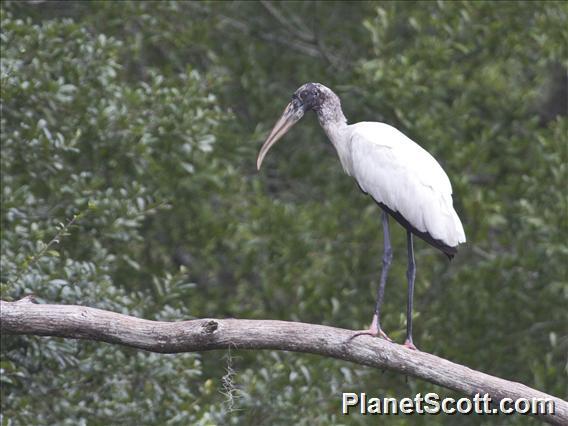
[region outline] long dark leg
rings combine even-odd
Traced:
[[[382,305],[388,272],[391,265],[393,255],[390,240],[390,236],[388,219],[388,215],[386,211],[383,211],[382,217],[384,240],[384,250],[382,264],[382,268],[374,313],[371,325],[369,329],[358,333],[352,336],[351,339],[360,335],[366,335],[379,336],[391,342],[391,340],[382,330],[380,324],[380,310]]]
[[[392,261],[393,254],[390,240],[389,221],[387,212],[383,211],[382,217],[384,240],[384,246],[382,263],[382,267],[379,286],[376,301],[374,314],[372,322],[371,329],[374,330],[383,337],[390,340],[382,330],[380,325],[381,313],[381,308],[383,301],[387,277]]]
[[[408,291],[407,314],[407,329],[406,336],[405,345],[411,349],[417,349],[413,343],[412,334],[412,322],[413,300],[414,286],[416,271],[413,246],[413,237],[411,232],[407,230],[408,261],[407,277],[408,281]]]

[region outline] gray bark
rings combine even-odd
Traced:
[[[368,336],[359,336],[352,339],[354,331],[319,325],[285,321],[230,319],[199,319],[175,322],[164,322],[147,320],[84,306],[36,304],[28,297],[16,302],[0,301],[0,331],[4,334],[50,336],[98,341],[123,345],[154,352],[171,353],[205,351],[230,348],[259,350],[266,349],[310,353],[339,359],[375,368],[393,370],[453,390],[470,397],[476,394],[489,394],[494,402],[507,398],[549,398],[554,401],[555,413],[551,415],[538,415],[543,421],[559,425],[568,425],[568,402],[516,382],[509,381],[483,373],[424,352],[410,350],[401,345]]]

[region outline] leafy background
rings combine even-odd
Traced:
[[[343,173],[336,156],[314,118],[308,116],[272,151],[261,174],[255,172],[256,151],[293,91],[305,81],[320,81],[337,91],[350,122],[374,120],[392,123],[435,155],[451,177],[456,205],[469,240],[451,264],[427,245],[418,241],[415,340],[422,350],[568,399],[567,158],[568,4],[561,2],[199,2],[3,2],[1,6],[1,131],[2,223],[1,297],[11,301],[33,292],[41,303],[83,304],[151,319],[174,320],[204,317],[267,318],[311,322],[356,329],[369,323],[381,265],[380,211]],[[159,355],[103,344],[48,338],[1,336],[1,419],[3,425],[92,424],[366,424],[378,420],[357,415],[340,416],[340,394],[351,391],[398,397],[436,390],[442,397],[457,395],[422,381],[315,356],[266,351]],[[404,231],[393,229],[395,260],[386,290],[384,328],[397,341],[404,339],[405,284]],[[380,418],[386,424],[527,424],[536,420],[519,417],[431,416],[427,418]]]

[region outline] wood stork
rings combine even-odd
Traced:
[[[425,150],[394,127],[380,122],[364,122],[348,125],[342,110],[339,97],[330,89],[319,83],[306,83],[297,90],[260,150],[257,160],[258,171],[268,151],[290,128],[302,118],[305,112],[312,110],[317,114],[318,121],[336,150],[344,171],[355,179],[363,192],[370,195],[382,209],[382,222],[384,241],[383,263],[372,322],[369,329],[354,335],[369,334],[390,340],[380,327],[381,309],[387,276],[392,260],[392,251],[389,232],[389,214],[407,230],[408,279],[407,324],[405,346],[416,350],[412,337],[412,313],[415,272],[415,265],[413,245],[413,234],[419,237],[451,258],[456,254],[458,245],[466,241],[463,225],[453,207],[451,184],[445,172],[436,160]]]

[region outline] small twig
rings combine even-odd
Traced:
[[[64,225],[60,223],[59,225],[60,229],[52,239],[40,250],[37,253],[33,254],[29,260],[25,260],[22,265],[20,265],[18,272],[15,279],[11,281],[7,281],[9,285],[12,285],[19,281],[24,273],[37,263],[38,260],[55,244],[59,244],[61,237],[65,235],[66,231],[71,227],[82,214],[81,213],[75,215]]]
[[[334,68],[339,71],[345,68],[341,65],[346,61],[342,61],[337,57],[336,57],[330,53],[326,46],[324,39],[322,38],[319,30],[320,26],[320,15],[318,12],[318,4],[316,1],[313,6],[316,10],[314,23],[313,28],[314,38],[314,42],[319,50],[322,57]]]
[[[265,0],[261,0],[261,4],[269,13],[276,20],[290,32],[295,36],[301,39],[306,42],[314,42],[314,36],[298,27],[291,24],[284,16],[271,2]]]
[[[311,57],[323,59],[331,63],[330,60],[337,64],[341,60],[328,52],[329,58],[324,57],[318,46],[315,45],[313,41],[307,42],[302,37],[298,37],[294,40],[264,31],[256,31],[251,26],[249,22],[245,22],[236,18],[221,14],[216,15],[221,22],[234,29],[248,34],[252,36],[268,42],[277,43],[296,51]],[[188,2],[187,5],[201,12],[210,13],[202,6],[197,2]]]

